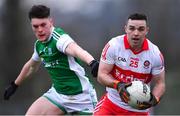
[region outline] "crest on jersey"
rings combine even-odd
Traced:
[[[146,60],[145,62],[144,60],[144,67],[145,69],[149,68],[150,64],[150,61]]]

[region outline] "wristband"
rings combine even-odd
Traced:
[[[92,60],[88,65],[92,67],[93,63],[97,62],[95,61],[97,60]]]
[[[117,86],[120,81],[116,80],[113,82],[113,88],[117,89]]]

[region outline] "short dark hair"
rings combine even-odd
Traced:
[[[133,14],[131,14],[128,18],[128,19],[135,20],[145,20],[147,23],[147,16],[145,14],[135,13]]]
[[[33,18],[48,18],[50,15],[50,8],[46,7],[48,6],[40,5],[36,5],[32,6],[32,8],[30,10],[28,15],[30,20]]]

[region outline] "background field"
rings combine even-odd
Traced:
[[[28,21],[27,15],[29,8],[34,4],[39,4],[41,3],[49,6],[52,11],[52,16],[54,19],[55,25],[61,27],[81,46],[93,55],[97,59],[99,60],[102,49],[106,42],[110,40],[113,37],[124,33],[124,24],[129,14],[136,12],[146,13],[149,18],[150,31],[148,37],[153,43],[157,44],[164,55],[166,68],[166,78],[167,90],[164,97],[159,105],[155,108],[154,113],[161,115],[176,115],[180,114],[179,105],[180,107],[180,95],[179,91],[180,85],[180,61],[179,63],[180,55],[180,22],[180,0],[1,0],[0,3],[0,71],[1,78],[0,85],[0,114],[4,115],[7,114],[11,115],[14,114],[18,115],[20,114],[24,114],[29,106],[51,86],[49,76],[43,67],[31,78],[23,83],[18,89],[15,95],[8,101],[3,101],[3,93],[5,88],[11,81],[15,79],[25,62],[31,57],[33,50],[33,45],[35,38],[32,32],[29,20]],[[104,87],[100,85],[96,82],[96,79],[90,78],[93,82],[98,92],[98,98],[104,93]],[[87,71],[91,71],[86,67]]]

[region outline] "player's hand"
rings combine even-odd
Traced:
[[[94,76],[92,77],[97,77],[98,70],[99,64],[100,63],[96,60],[92,60],[89,65],[91,68],[91,74]]]
[[[117,90],[123,102],[128,103],[128,101],[131,99],[129,97],[130,95],[126,88],[132,85],[132,83],[128,83],[120,82],[117,84]]]
[[[14,81],[12,82],[11,83],[5,90],[4,95],[4,100],[9,100],[10,96],[12,96],[15,92],[18,87],[19,86],[15,84]]]
[[[148,109],[149,108],[155,106],[160,102],[159,99],[157,99],[151,92],[151,98],[149,102],[143,102],[143,103],[139,105],[139,109],[142,110]]]

